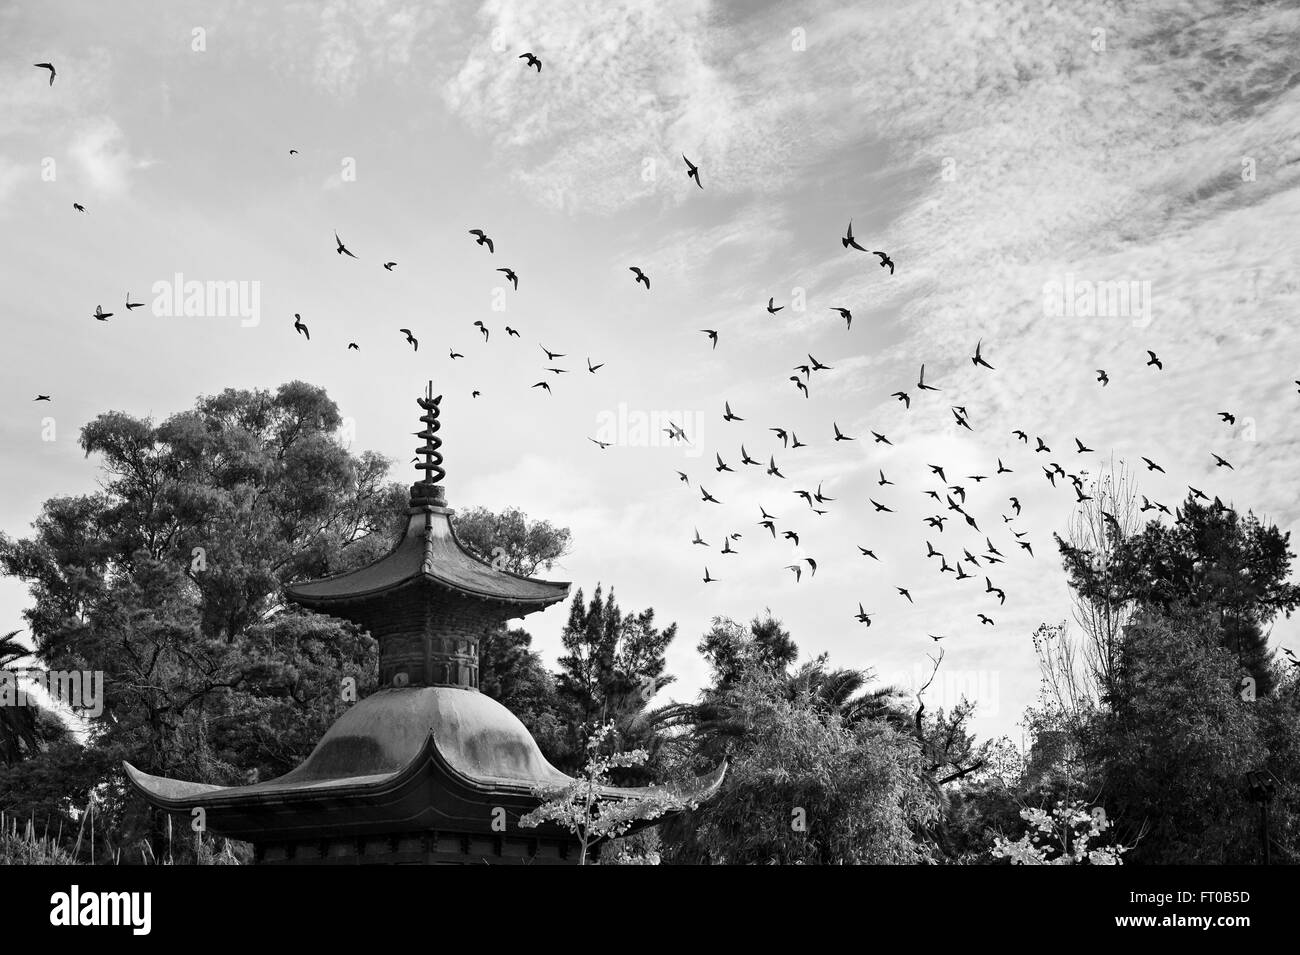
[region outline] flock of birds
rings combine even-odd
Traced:
[[[926,480],[937,481],[919,492],[934,502],[935,514],[926,517],[925,559],[938,562],[936,574],[951,574],[955,583],[983,580],[985,596],[1005,606],[1007,593],[992,582],[992,568],[1007,559],[993,542],[993,532],[983,527],[971,511],[967,484],[980,485],[1014,472],[998,457],[991,474],[950,475],[943,464],[929,464]],[[789,480],[776,461],[776,440],[782,453],[808,447],[791,428],[769,427],[774,445],[753,456],[741,440],[737,468],[759,468],[761,473],[777,482]],[[1027,532],[1014,526],[1022,510],[1017,496],[1008,496],[1000,519],[1013,538],[1007,543],[1031,559],[1035,554]],[[1091,500],[1084,474],[1074,473],[1049,457],[1041,471],[1054,488],[1058,478],[1069,482],[1078,503]],[[757,526],[769,532],[771,539],[789,541],[799,555],[800,531],[787,523],[778,527],[778,517],[759,504]],[[814,374],[833,369],[808,353],[806,362],[799,358],[788,381],[807,399]],[[820,481],[814,490],[797,487],[790,492],[806,504],[808,517],[825,517],[837,499],[826,495]],[[890,394],[909,412],[913,401],[942,393],[942,388],[925,380],[925,364],[921,364],[914,393],[904,387]],[[841,240],[842,248],[876,257],[878,267],[893,277],[896,265],[888,252],[865,249],[855,238],[851,219]],[[801,556],[784,568],[790,571],[796,584],[816,575],[819,562],[812,556]],[[945,535],[945,524],[950,521],[967,537],[939,550],[927,534]],[[571,371],[555,363],[569,356],[536,343],[547,359],[543,370],[558,377]],[[1012,432],[1031,455],[1054,453],[1042,436],[1036,436],[1032,452],[1028,448],[1030,434],[1019,429]],[[832,420],[825,439],[833,444],[868,440],[845,432]],[[718,554],[730,557],[742,553],[735,544],[743,538],[739,530],[726,533]],[[977,342],[970,360],[974,367],[990,374],[997,371],[984,355],[982,339]],[[966,407],[954,404],[949,406],[955,426],[973,432]],[[475,228],[467,232],[490,255],[495,255],[496,243],[483,229]],[[737,471],[725,461],[720,450],[715,450],[713,470],[718,480]],[[670,442],[692,443],[684,428],[670,421],[665,431]],[[682,154],[686,177],[703,190],[700,167]],[[652,279],[639,265],[631,265],[633,283],[650,292]],[[698,478],[695,483],[702,505],[723,504]],[[853,315],[849,307],[834,305],[827,308],[844,320],[846,333],[852,329]],[[310,342],[312,333],[300,314],[294,313],[293,332]],[[1171,514],[1168,506],[1143,496],[1141,511]],[[869,627],[877,611],[867,611],[860,601],[852,618]],[[542,62],[532,51],[519,55],[525,69],[542,70]],[[725,401],[721,417],[727,425],[746,421]],[[496,268],[517,293],[520,279],[512,267]],[[410,328],[395,330],[415,352],[421,344]],[[358,260],[336,231],[334,237],[336,254]],[[868,497],[875,514],[895,514],[889,503]],[[881,561],[873,548],[856,544],[859,558]],[[1146,366],[1162,372],[1164,364],[1154,351],[1148,351]],[[1076,456],[1095,451],[1076,436],[1072,450]],[[915,603],[909,587],[893,584],[899,599]],[[492,331],[481,319],[472,323],[487,344]],[[874,444],[893,445],[886,434],[870,430],[870,439]],[[774,317],[785,308],[769,296],[765,312]],[[720,335],[716,329],[700,329],[716,351]],[[877,487],[899,487],[879,467]],[[1211,452],[1216,468],[1234,469],[1232,464],[1221,455]],[[1111,381],[1106,369],[1096,369],[1096,379],[1104,389]],[[105,322],[114,315],[97,305],[92,318]],[[696,527],[691,545],[712,549]],[[1147,456],[1142,458],[1149,471],[1165,473],[1164,468]],[[605,365],[586,357],[586,371],[593,375]],[[995,626],[994,618],[981,611],[976,615],[981,626]],[[1187,486],[1191,497],[1209,502],[1210,497],[1196,487]],[[551,393],[551,382],[544,377],[530,387]],[[49,71],[49,86],[57,74],[53,63],[34,64]],[[1230,426],[1237,420],[1230,411],[1219,412],[1222,422]],[[718,581],[706,563],[703,578],[705,585]],[[128,312],[145,304],[132,301],[128,291],[124,306]],[[691,488],[691,475],[678,470],[678,480]],[[520,332],[507,325],[503,330],[507,337],[520,338]],[[383,261],[381,266],[390,273],[397,267],[397,261]],[[587,438],[604,451],[612,442]],[[1104,519],[1118,529],[1116,516],[1103,512]],[[463,354],[450,347],[449,360],[464,358]],[[73,203],[74,212],[88,213],[82,203]],[[51,401],[51,395],[39,394],[35,401]],[[352,340],[345,347],[355,351],[361,347]],[[1225,507],[1217,496],[1213,498],[1214,507]],[[945,637],[931,633],[930,638],[937,641]],[[290,156],[298,156],[298,149],[289,149]],[[482,392],[474,390],[470,397],[478,398]]]

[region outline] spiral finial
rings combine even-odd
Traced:
[[[424,440],[424,444],[416,449],[416,454],[424,458],[413,466],[424,473],[424,477],[412,487],[412,503],[444,503],[443,490],[439,483],[445,478],[445,470],[442,466],[443,457],[439,450],[442,440],[436,435],[441,428],[439,421],[441,395],[434,397],[431,380],[427,385],[426,395],[416,400],[425,413],[419,418],[425,427],[415,435]]]

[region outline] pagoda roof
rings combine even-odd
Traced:
[[[328,833],[343,835],[411,829],[443,829],[491,834],[494,808],[503,807],[511,823],[540,804],[537,787],[561,788],[573,780],[548,763],[523,723],[498,702],[477,692],[453,686],[395,688],[381,691],[357,703],[335,723],[303,764],[280,778],[252,785],[231,787],[181,781],[147,774],[124,762],[130,784],[153,805],[166,811],[187,813],[202,807],[209,828],[228,837],[253,841]],[[726,764],[679,794],[692,802],[708,799],[720,788]],[[645,795],[641,788],[604,787],[605,798],[626,799]],[[529,832],[558,832],[547,824]]]
[[[319,608],[381,596],[397,589],[426,582],[469,596],[539,608],[566,598],[569,582],[555,582],[526,577],[497,569],[467,551],[457,538],[450,519],[452,511],[444,506],[420,505],[410,507],[408,522],[399,541],[389,554],[368,566],[329,577],[285,586],[285,593],[292,601],[311,608]]]

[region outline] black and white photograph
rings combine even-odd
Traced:
[[[1300,105],[1300,5],[1282,0],[4,0],[0,5],[0,312],[0,860],[26,892],[6,925],[87,937],[193,939],[186,893],[222,892],[222,930],[243,934],[295,892],[297,920],[329,940],[327,884],[399,902],[445,886],[413,866],[605,867],[603,873],[484,875],[483,888],[558,893],[546,913],[672,891],[707,920],[698,866],[769,867],[736,890],[787,899],[851,892],[883,913],[930,910],[986,921],[1088,939],[1209,937],[1236,946],[1286,916],[1266,867],[1300,864],[1300,496]],[[858,866],[812,889],[785,866]],[[1030,876],[1029,865],[1110,870]]]

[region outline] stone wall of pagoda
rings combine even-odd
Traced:
[[[370,632],[380,645],[379,682],[380,687],[397,686],[448,685],[474,689],[478,688],[478,652],[480,639],[508,619],[508,610],[493,603],[457,595],[433,586],[420,585],[407,588],[389,597],[369,623]]]

